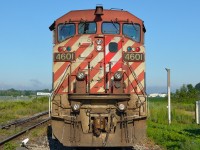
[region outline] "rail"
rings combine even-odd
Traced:
[[[0,129],[7,129],[11,126],[13,126],[20,125],[35,119],[47,114],[48,114],[48,111],[44,111],[44,112],[39,113],[32,116],[32,117],[20,119],[17,120],[4,125],[2,125],[1,124]]]
[[[22,131],[19,132],[7,138],[2,141],[0,141],[0,146],[6,143],[7,142],[8,142],[17,137],[21,135],[34,128],[49,121],[51,118],[48,118],[32,126],[27,128]]]

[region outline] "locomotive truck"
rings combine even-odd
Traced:
[[[64,145],[68,147],[132,147],[135,143],[140,142],[146,137],[146,120],[147,116],[146,101],[145,56],[144,37],[146,30],[143,21],[127,11],[116,9],[103,9],[103,6],[97,6],[96,9],[86,10],[80,10],[70,11],[53,22],[49,28],[53,33],[53,83],[52,106],[51,119],[52,117],[52,130],[53,136],[57,139]]]

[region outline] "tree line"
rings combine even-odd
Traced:
[[[185,85],[185,84],[180,87],[180,89],[177,89],[175,93],[172,93],[172,100],[176,102],[192,103],[194,103],[196,101],[200,100],[200,83],[199,83],[194,86],[191,84],[189,84]]]
[[[12,89],[4,90],[0,90],[0,96],[11,96],[15,97],[20,96],[27,96],[36,95],[37,92],[52,92],[48,89],[36,90],[18,90],[11,88]]]
[[[177,89],[176,92],[171,94],[173,96],[171,96],[173,101],[176,102],[193,103],[198,100],[200,100],[200,83],[199,83],[194,86],[191,84],[185,84],[180,87],[180,89]],[[0,90],[0,96],[11,96],[15,97],[20,96],[27,96],[36,95],[37,92],[50,92],[52,91],[48,89],[36,90],[18,90],[11,88],[12,89],[4,90]]]

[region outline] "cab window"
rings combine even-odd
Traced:
[[[73,36],[74,34],[75,36],[75,24],[59,24],[58,27],[58,41],[61,42],[68,38]]]
[[[119,34],[120,33],[120,29],[119,31],[120,27],[119,23],[113,22],[104,22],[102,25],[102,33],[105,34]]]
[[[140,42],[140,29],[141,31],[140,26],[139,24],[135,24],[131,23],[133,24],[123,24],[123,35],[127,36],[128,37],[137,42]]]
[[[78,33],[81,34],[92,34],[96,33],[96,23],[94,22],[81,22],[83,23],[79,23],[78,28]]]

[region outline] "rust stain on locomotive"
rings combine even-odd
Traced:
[[[116,10],[104,10],[101,5],[95,9],[89,10],[72,11],[57,19],[50,27],[54,34],[53,63],[53,89],[54,89],[52,101],[52,127],[54,136],[62,143],[66,146],[80,147],[89,146],[94,147],[98,146],[103,147],[126,147],[133,146],[133,144],[142,141],[146,136],[146,105],[145,82],[145,69],[144,26],[143,21],[130,13],[126,11]]]

